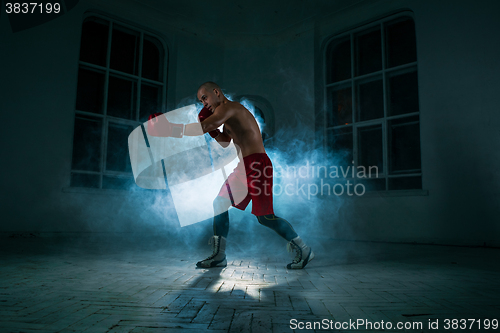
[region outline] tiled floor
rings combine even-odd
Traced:
[[[445,319],[470,319],[465,330],[462,322],[458,322],[457,332],[478,332],[478,326],[500,319],[500,249],[374,243],[332,242],[317,248],[316,257],[305,270],[291,271],[284,268],[288,260],[284,252],[262,253],[234,253],[229,257],[227,269],[194,269],[194,263],[206,254],[197,251],[142,248],[133,243],[121,243],[115,247],[106,242],[60,242],[56,244],[51,240],[35,238],[31,239],[3,239],[0,254],[0,332],[251,332],[313,332],[297,325],[324,321],[325,326],[316,328],[316,332],[353,330],[380,332],[381,325],[393,324],[392,332],[447,332]],[[396,329],[398,323],[408,324],[407,329]],[[438,329],[429,329],[429,324],[437,321]],[[359,320],[360,326],[348,326]]]

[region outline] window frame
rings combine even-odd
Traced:
[[[88,12],[83,15],[80,33],[77,72],[81,69],[95,71],[104,74],[102,113],[77,110],[76,99],[78,95],[78,74],[75,84],[75,99],[73,129],[73,137],[71,149],[71,162],[73,159],[76,121],[78,116],[95,119],[102,122],[101,134],[99,171],[73,169],[73,162],[70,163],[69,177],[67,191],[116,191],[127,192],[123,188],[103,187],[104,177],[120,178],[124,180],[133,178],[132,170],[128,171],[122,171],[106,170],[108,148],[109,128],[112,124],[130,126],[135,128],[143,123],[140,119],[141,91],[143,84],[157,86],[159,90],[159,102],[160,112],[165,113],[167,102],[169,49],[161,34],[150,30],[137,24],[132,24],[114,17],[93,12]],[[139,52],[137,61],[138,66],[136,75],[111,68],[110,60],[111,56],[112,37],[114,25],[120,26],[139,34],[139,42],[137,46]],[[105,67],[80,60],[80,52],[82,45],[82,34],[85,21],[91,18],[107,22],[108,30]],[[127,119],[109,115],[107,108],[109,89],[109,82],[112,75],[125,79],[130,79],[137,84],[134,91],[136,95],[134,100],[135,114],[135,119]],[[143,48],[144,42],[150,36],[159,43],[158,48],[160,53],[159,60],[160,72],[158,81],[142,77]],[[71,181],[73,174],[99,175],[98,187],[71,186]]]
[[[418,54],[415,61],[392,67],[388,66],[386,54],[387,50],[385,24],[403,18],[410,18],[415,26],[415,41],[417,45],[417,32],[415,18],[412,12],[405,11],[372,21],[331,36],[325,40],[322,54],[323,58],[323,104],[324,108],[322,129],[323,139],[323,152],[328,153],[329,131],[352,128],[353,145],[352,156],[353,160],[350,165],[357,170],[359,159],[359,128],[363,128],[378,125],[382,126],[382,146],[383,172],[379,172],[376,179],[385,178],[385,190],[372,190],[366,193],[381,192],[387,193],[408,192],[426,192],[423,188],[422,148],[421,141],[421,117],[420,88],[417,95],[419,111],[390,116],[388,108],[388,80],[391,74],[403,72],[416,73],[418,78]],[[389,155],[389,121],[396,119],[404,118],[418,116],[419,129],[420,157],[420,172],[397,174],[390,174]],[[381,40],[381,50],[382,64],[381,69],[367,74],[356,75],[356,35],[367,33],[378,27],[380,28]],[[369,120],[358,121],[358,114],[357,87],[360,82],[369,82],[379,76],[382,76],[383,102],[383,117]],[[329,83],[329,64],[332,58],[328,53],[330,45],[337,40],[348,39],[350,43],[350,78]],[[352,122],[348,124],[329,126],[328,112],[331,112],[330,102],[331,89],[335,87],[351,89],[352,117]],[[416,189],[389,189],[389,179],[393,178],[412,177],[420,177],[422,186]],[[347,179],[356,181],[358,178],[347,177]]]

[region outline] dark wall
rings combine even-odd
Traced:
[[[0,17],[1,73],[0,108],[4,119],[1,132],[2,174],[0,231],[6,234],[13,232],[97,232],[162,231],[175,229],[177,224],[168,196],[163,193],[129,193],[122,191],[76,190],[69,188],[81,24],[86,11],[94,11],[146,28],[160,36],[168,48],[168,84],[166,110],[195,102],[196,87],[203,81],[216,80],[231,94],[257,96],[265,112],[273,118],[273,132],[279,137],[279,143],[271,153],[274,163],[305,162],[322,127],[316,116],[322,114],[322,80],[324,45],[334,35],[394,13],[408,11],[416,20],[423,191],[395,195],[387,194],[366,195],[358,198],[342,197],[313,198],[276,196],[276,209],[302,231],[310,230],[325,237],[352,239],[499,246],[500,232],[498,219],[500,195],[499,151],[500,139],[497,93],[500,89],[500,66],[497,60],[500,47],[496,34],[500,29],[498,17],[500,6],[497,1],[483,1],[479,4],[471,1],[397,1],[382,0],[364,2],[344,10],[292,28],[288,31],[258,39],[244,36],[236,42],[189,33],[168,24],[168,19],[142,6],[105,3],[98,6],[82,1],[69,12],[54,20],[30,29],[13,33],[5,15]],[[231,215],[236,219],[248,218],[249,213],[234,211]]]

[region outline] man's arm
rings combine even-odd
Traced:
[[[219,127],[224,124],[226,120],[230,118],[234,113],[234,109],[226,105],[220,105],[215,111],[212,116],[209,117],[200,123],[194,123],[185,125],[184,135],[189,136],[198,136],[211,131],[215,130]],[[224,142],[228,141],[227,134],[225,134],[223,138],[220,139]],[[220,136],[225,133],[222,133]]]
[[[230,143],[232,139],[226,132],[225,129],[225,127],[223,127],[223,131],[214,139],[224,148],[226,148]]]

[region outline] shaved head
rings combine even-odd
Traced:
[[[222,95],[222,91],[221,89],[216,83],[209,81],[204,83],[199,87],[198,91],[199,91],[203,88],[211,92],[215,89],[217,89]]]
[[[209,81],[202,84],[199,88],[197,93],[197,97],[200,102],[204,105],[204,108],[206,108],[213,112],[220,104],[229,102],[223,93],[220,87],[216,83]]]

